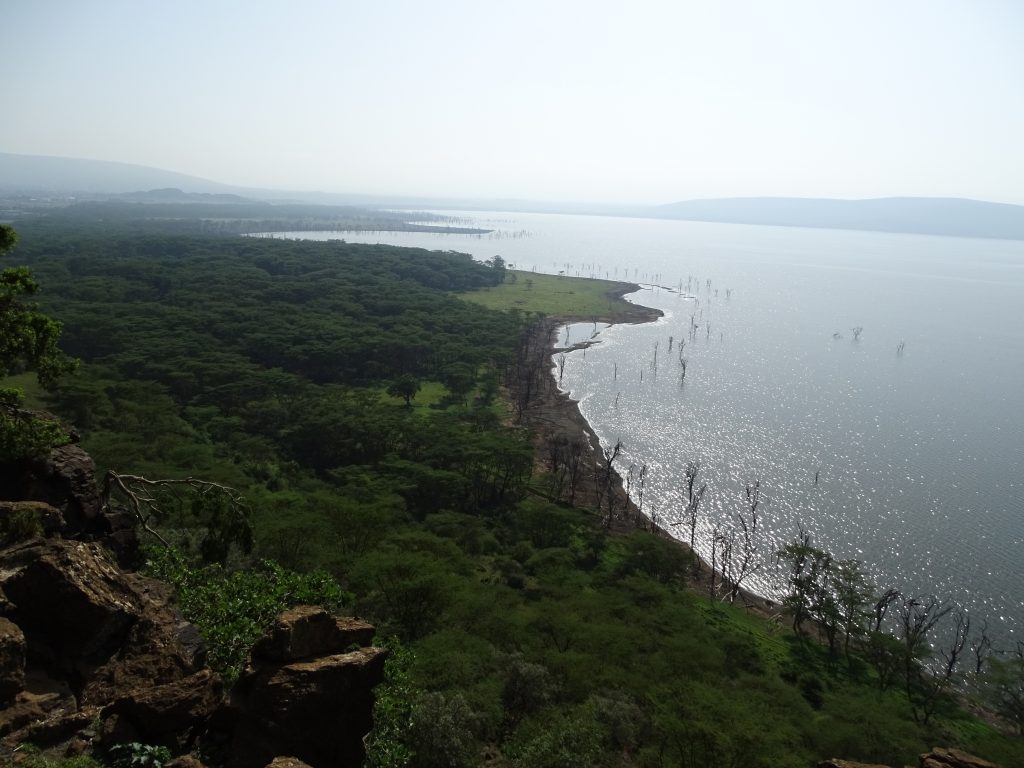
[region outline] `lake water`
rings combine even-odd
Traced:
[[[666,312],[659,323],[603,329],[596,347],[569,355],[562,382],[604,443],[625,445],[620,469],[647,464],[644,507],[670,526],[682,513],[683,471],[687,461],[699,461],[708,487],[697,547],[706,554],[713,525],[729,525],[745,504],[745,484],[760,482],[764,553],[794,539],[801,527],[836,557],[861,559],[880,586],[957,600],[994,627],[1003,647],[1024,632],[1024,258],[1024,243],[911,235],[559,215],[458,213],[478,226],[498,228],[497,236],[436,235],[416,233],[304,233],[300,235],[463,251],[482,259],[498,254],[519,268],[654,283],[633,299]],[[773,570],[766,563],[758,587],[768,594],[775,588]],[[572,342],[591,336],[595,327],[588,323],[568,329]],[[678,346],[685,339],[686,377],[681,382]]]

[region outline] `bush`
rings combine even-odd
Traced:
[[[114,746],[109,752],[113,759],[112,768],[161,768],[172,759],[171,753],[167,747],[150,745],[134,742]]]
[[[31,509],[20,508],[5,518],[0,518],[0,541],[4,545],[20,542],[41,534],[42,530],[42,525],[36,512]]]
[[[279,613],[289,607],[303,604],[318,605],[332,611],[352,602],[352,596],[341,589],[331,576],[321,571],[302,574],[289,571],[270,561],[264,561],[254,568],[228,573],[219,566],[193,567],[174,549],[149,550],[146,568],[147,574],[166,581],[176,588],[181,609],[186,619],[196,624],[209,646],[209,663],[229,684],[237,678],[255,641],[269,628]]]

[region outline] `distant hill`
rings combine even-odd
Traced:
[[[1024,240],[1024,206],[955,198],[900,197],[858,200],[799,198],[734,198],[695,200],[651,207],[490,199],[486,200],[287,191],[238,187],[161,169],[123,163],[70,158],[0,153],[0,193],[23,192],[113,196],[125,201],[159,203],[253,204],[259,201],[408,209],[487,210],[660,218],[727,223],[881,231],[886,232]]]
[[[147,203],[207,203],[240,204],[255,202],[250,198],[228,193],[186,192],[177,188],[166,188],[124,193],[115,196],[120,200]]]
[[[192,193],[238,193],[239,189],[201,178],[139,165],[83,159],[0,153],[0,191],[51,192],[120,194],[146,190],[173,188]]]
[[[794,198],[731,198],[686,201],[652,208],[647,215],[662,218],[729,223],[860,230],[985,238],[1024,239],[1024,206],[951,198],[897,197],[859,200]]]

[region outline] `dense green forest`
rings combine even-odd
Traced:
[[[47,393],[21,375],[30,399],[76,424],[99,467],[156,478],[204,477],[242,491],[251,517],[253,546],[201,548],[211,511],[192,508],[158,521],[176,550],[153,553],[149,569],[180,586],[183,606],[203,626],[221,669],[230,679],[245,650],[222,645],[223,627],[245,624],[224,594],[249,595],[269,588],[300,594],[369,618],[395,650],[379,700],[370,760],[375,766],[571,766],[804,767],[834,756],[903,766],[934,744],[958,746],[1010,766],[1024,766],[1024,745],[958,706],[954,689],[943,690],[924,719],[910,689],[886,679],[886,665],[759,617],[688,587],[694,566],[687,551],[649,530],[611,531],[594,510],[553,493],[548,464],[506,400],[515,361],[536,315],[492,309],[459,296],[499,284],[505,269],[454,253],[347,244],[281,241],[208,234],[206,225],[163,227],[95,220],[87,227],[56,214],[18,223],[20,242],[6,263],[27,264],[43,288],[37,298],[45,312],[63,322],[62,347],[82,363]]]

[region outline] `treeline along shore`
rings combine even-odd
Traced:
[[[573,502],[582,506],[600,506],[611,511],[600,513],[607,527],[620,533],[638,529],[647,530],[672,542],[695,560],[690,577],[693,589],[717,588],[728,593],[734,587],[722,571],[713,569],[685,540],[642,512],[628,492],[623,477],[608,461],[616,447],[603,445],[579,409],[579,403],[559,388],[556,377],[557,357],[587,345],[589,341],[566,348],[558,345],[559,334],[565,325],[574,323],[635,324],[655,322],[663,316],[663,311],[625,300],[628,295],[640,293],[643,287],[633,283],[610,282],[602,295],[607,304],[597,314],[554,314],[535,321],[528,343],[533,348],[547,348],[547,376],[534,383],[524,376],[511,379],[513,403],[529,400],[520,407],[522,421],[534,431],[539,469],[557,472],[557,451],[578,441],[587,448],[586,464],[595,470],[580,475]],[[767,617],[778,618],[780,609],[774,601],[743,588],[741,583],[736,594],[747,608]],[[680,484],[685,484],[685,478],[679,477]]]

